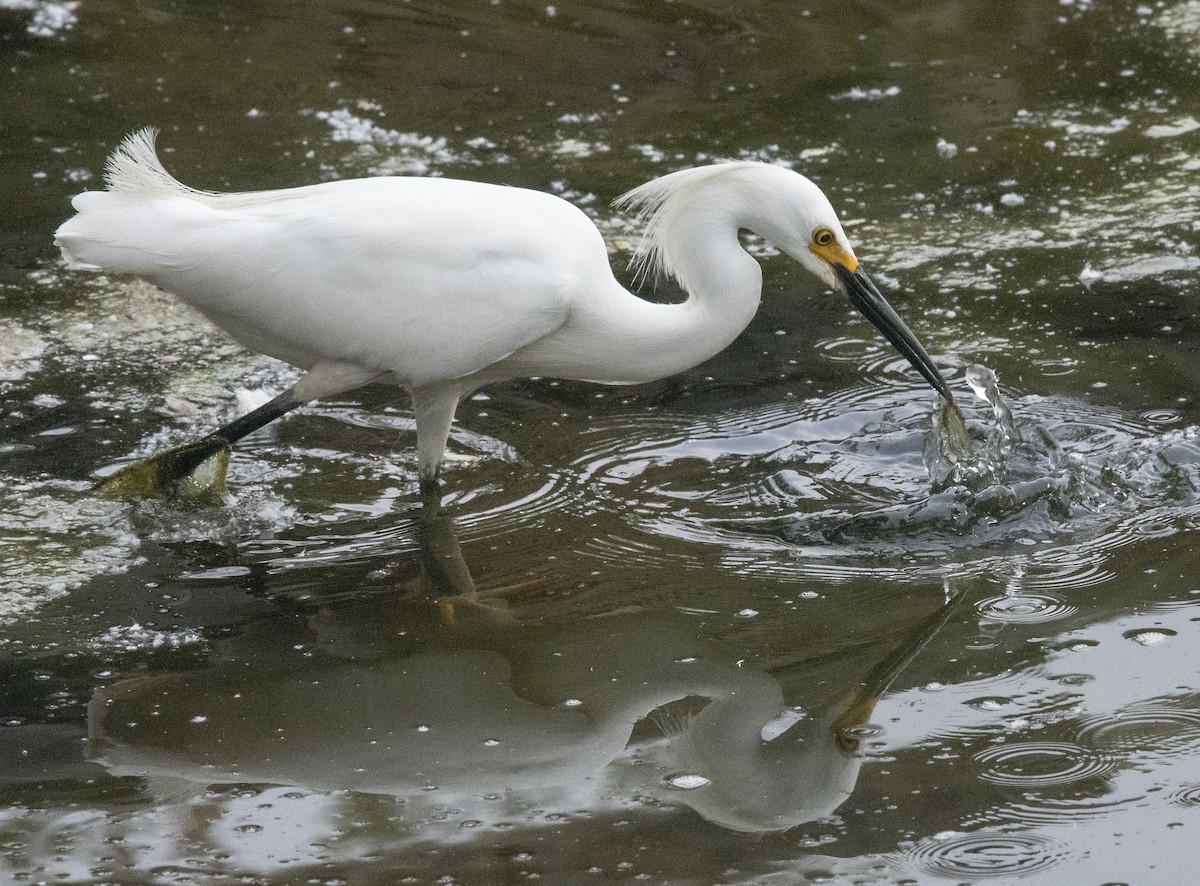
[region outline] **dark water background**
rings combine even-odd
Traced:
[[[1200,359],[1200,2],[987,2],[211,2],[2,0],[0,30],[6,88],[0,97],[0,665],[0,871],[15,883],[894,883],[898,882],[1191,883],[1200,854],[1200,552]],[[243,352],[175,303],[136,282],[63,272],[50,242],[74,192],[99,186],[104,157],[128,130],[155,124],[168,168],[195,187],[251,190],[378,173],[461,176],[559,192],[594,216],[623,271],[635,234],[609,202],[654,175],[726,156],[793,165],[826,189],[868,267],[947,373],[996,472],[982,482],[933,491],[925,458],[934,403],[925,386],[849,306],[761,243],[766,297],[756,321],[727,352],[677,378],[626,390],[538,379],[493,387],[462,405],[450,449],[445,520],[419,520],[411,423],[403,394],[375,388],[308,408],[237,449],[225,505],[113,504],[88,494],[92,473],[230,418],[238,389],[283,389],[290,369]],[[1010,440],[964,378],[973,363],[993,369],[1016,426]]]

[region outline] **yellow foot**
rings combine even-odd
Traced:
[[[436,601],[443,623],[448,626],[457,626],[467,617],[482,617],[511,625],[516,621],[508,597],[537,583],[537,578],[525,581],[483,590],[474,590],[464,593],[440,597]]]
[[[196,500],[221,496],[226,490],[225,482],[230,454],[229,446],[217,446],[210,440],[201,440],[168,449],[132,463],[101,479],[94,487],[94,491],[107,498],[130,500],[159,496],[175,496],[183,499]]]

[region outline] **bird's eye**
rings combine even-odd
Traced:
[[[833,243],[835,239],[835,235],[831,229],[824,227],[820,227],[815,230],[812,237],[814,245],[825,247]]]

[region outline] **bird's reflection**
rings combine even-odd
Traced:
[[[836,673],[826,697],[785,698],[785,685],[831,683],[785,669],[769,672],[742,666],[737,657],[698,635],[694,619],[678,613],[628,612],[551,626],[521,625],[515,617],[496,622],[493,605],[479,599],[447,515],[426,516],[420,532],[424,576],[451,618],[479,603],[481,614],[449,641],[387,650],[362,621],[322,612],[307,620],[308,643],[268,622],[226,643],[216,664],[203,671],[129,679],[99,689],[89,707],[91,756],[115,774],[186,781],[201,786],[225,783],[277,784],[323,791],[346,790],[413,798],[432,792],[447,801],[498,795],[569,809],[587,808],[588,796],[648,797],[689,806],[710,821],[741,832],[784,829],[831,814],[853,791],[862,761],[858,745],[879,695],[944,622],[954,602],[948,603],[863,679]],[[361,629],[371,642],[355,643]]]

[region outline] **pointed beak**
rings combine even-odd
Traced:
[[[843,289],[853,305],[885,336],[942,397],[956,406],[953,395],[944,379],[923,346],[861,268],[852,271],[839,262],[832,262],[832,266]]]

